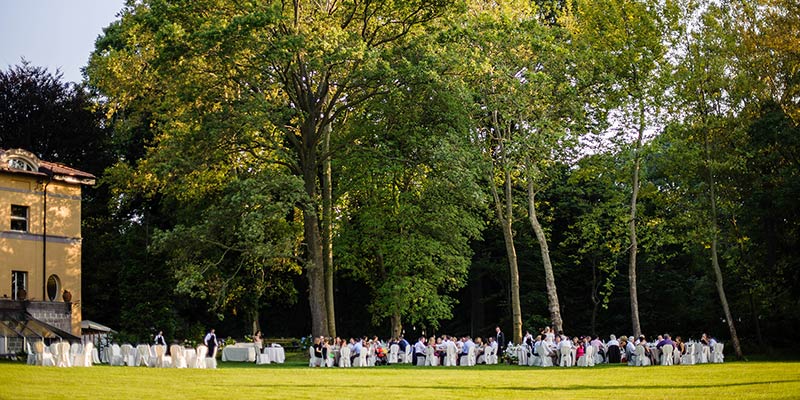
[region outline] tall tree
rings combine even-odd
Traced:
[[[152,101],[150,108],[159,113],[160,130],[149,162],[158,165],[157,151],[164,141],[200,141],[210,148],[228,148],[232,153],[245,152],[277,162],[302,179],[305,199],[297,204],[302,211],[305,260],[304,270],[309,282],[312,335],[328,335],[333,325],[327,321],[332,309],[327,308],[321,214],[320,168],[332,154],[321,150],[328,128],[336,135],[335,123],[364,102],[386,91],[387,54],[394,44],[416,34],[422,25],[440,16],[448,8],[449,2],[433,0],[402,2],[317,2],[313,1],[221,3],[212,0],[182,4],[153,0],[129,5],[122,13],[122,19],[110,27],[105,38],[99,41],[88,70],[91,80],[109,99],[112,113],[123,109],[144,96]],[[177,113],[184,113],[184,118],[216,114],[214,125],[181,136],[169,131]]]
[[[658,114],[661,108],[659,99],[664,91],[663,81],[659,78],[665,70],[665,42],[671,12],[669,3],[647,2],[636,0],[605,0],[600,2],[593,1],[579,2],[576,11],[576,21],[573,26],[578,41],[593,49],[592,53],[598,57],[598,62],[608,68],[615,82],[616,98],[621,102],[618,115],[617,128],[619,136],[630,149],[632,162],[630,186],[631,190],[628,226],[630,243],[628,271],[632,328],[635,335],[641,334],[637,280],[637,258],[638,252],[637,213],[641,176],[641,153],[646,131],[652,121],[647,119]]]

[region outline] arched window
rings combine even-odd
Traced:
[[[53,274],[48,277],[46,288],[47,292],[47,296],[50,301],[55,301],[60,291],[61,286],[59,277]]]

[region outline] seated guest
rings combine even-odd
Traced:
[[[675,344],[671,339],[669,334],[664,334],[663,339],[658,342],[656,346],[659,349],[665,345],[671,345],[675,348]]]
[[[426,338],[422,335],[414,346],[413,354],[412,359],[412,365],[417,365],[417,359],[421,357],[424,359],[426,355]]]
[[[683,341],[681,336],[677,336],[675,340],[675,347],[679,350],[681,355],[682,355],[686,354],[686,347],[684,342]]]
[[[606,343],[608,363],[621,363],[621,355],[620,344],[617,340],[616,336],[612,334],[609,338],[610,340]]]

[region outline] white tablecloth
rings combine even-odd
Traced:
[[[255,348],[251,345],[244,347],[234,346],[223,347],[222,357],[222,361],[230,361],[251,362],[255,362],[256,358],[256,352]]]
[[[263,350],[263,354],[267,354],[271,363],[284,363],[285,359],[285,353],[283,347],[265,347]]]

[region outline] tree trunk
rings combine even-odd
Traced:
[[[522,322],[519,289],[519,283],[518,262],[514,244],[514,237],[512,229],[513,214],[512,209],[512,203],[511,178],[510,173],[506,170],[504,187],[505,205],[500,199],[492,178],[490,184],[492,190],[497,216],[502,227],[509,266],[511,278],[510,284],[511,296],[513,343],[521,343],[522,339]]]
[[[325,157],[323,161],[323,178],[322,187],[323,191],[322,228],[322,239],[325,283],[326,305],[328,333],[332,337],[336,336],[335,312],[334,303],[334,270],[332,244],[332,175],[330,149],[331,124],[326,124],[323,141],[323,153]]]
[[[636,222],[637,206],[639,186],[640,158],[640,150],[642,145],[644,126],[644,109],[640,103],[640,119],[634,151],[634,164],[632,182],[632,193],[630,207],[630,213],[629,230],[630,238],[629,277],[631,316],[632,327],[635,337],[641,336],[641,329],[639,315],[637,282],[636,273],[638,245],[637,241]]]
[[[391,316],[391,327],[392,337],[396,338],[400,337],[402,333],[402,329],[401,318],[400,314],[396,312],[394,312]]]
[[[528,180],[529,219],[540,247],[545,273],[545,278],[549,310],[552,324],[555,331],[559,332],[563,330],[561,314],[555,281],[546,237],[542,227],[537,217],[535,205],[535,193],[532,180]]]
[[[715,181],[713,175],[713,168],[711,164],[711,156],[710,141],[707,133],[705,139],[705,148],[706,162],[708,173],[708,180],[711,210],[711,226],[712,232],[711,255],[712,266],[715,274],[716,282],[716,286],[721,303],[730,332],[737,359],[742,359],[743,355],[733,319],[724,289],[723,278],[718,259],[718,253],[717,248],[718,242],[717,233],[718,229],[715,194]]]
[[[253,334],[261,330],[259,318],[259,314],[258,309],[255,309],[252,313],[252,330]]]
[[[309,283],[309,299],[312,322],[312,336],[329,336],[326,305],[323,249],[320,231],[319,216],[317,210],[317,150],[314,135],[315,124],[308,120],[304,126],[303,139],[303,153],[301,158],[304,183],[304,188],[308,197],[307,201],[302,205],[304,228],[304,237],[307,251],[306,270]]]

